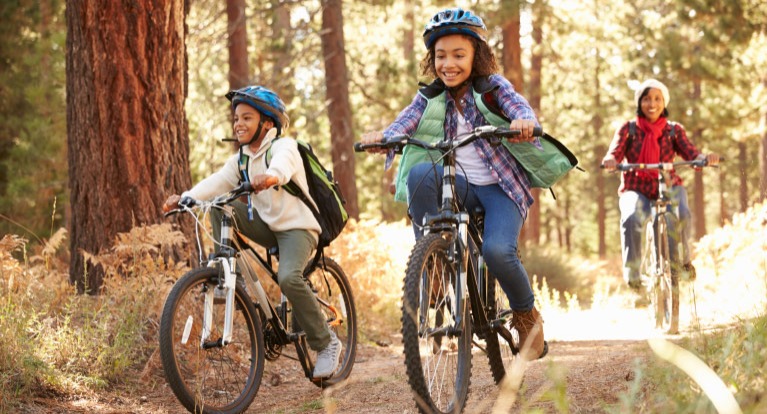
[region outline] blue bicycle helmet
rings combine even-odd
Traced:
[[[254,108],[264,115],[270,118],[278,129],[280,133],[288,128],[289,124],[289,118],[287,114],[285,105],[276,93],[267,88],[260,86],[248,86],[246,87],[228,92],[225,96],[231,101],[232,109],[235,109],[238,104],[245,103]]]
[[[437,39],[446,35],[455,34],[462,34],[471,36],[481,41],[486,42],[487,34],[487,29],[482,19],[474,14],[470,11],[459,8],[451,8],[439,12],[432,17],[426,25],[423,35],[425,45],[427,49],[431,48]]]

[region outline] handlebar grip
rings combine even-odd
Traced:
[[[355,152],[364,152],[366,148],[367,148],[370,146],[357,141],[353,146]]]
[[[188,196],[184,196],[179,200],[178,205],[181,207],[192,207],[196,205],[197,201],[193,198]]]
[[[542,127],[534,127],[533,132],[533,136],[540,137],[543,135],[543,131]]]

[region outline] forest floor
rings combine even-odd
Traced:
[[[621,404],[621,395],[626,394],[635,382],[635,368],[648,358],[653,358],[645,339],[659,335],[649,327],[646,309],[623,309],[618,311],[580,311],[546,317],[545,328],[550,350],[546,357],[527,365],[519,398],[510,410],[498,407],[505,401],[499,398],[501,388],[494,384],[484,353],[475,348],[469,398],[465,413],[526,412],[530,411],[586,413],[601,412]],[[376,341],[385,345],[360,344],[352,374],[346,382],[325,390],[320,389],[305,379],[298,363],[284,358],[267,364],[259,394],[247,412],[252,413],[416,413],[415,404],[407,382],[400,337],[392,333],[388,341]],[[153,355],[144,369],[118,387],[77,396],[40,396],[26,401],[16,412],[35,414],[42,413],[158,413],[173,414],[185,412],[165,383],[157,356]]]

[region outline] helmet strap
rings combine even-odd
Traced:
[[[260,135],[262,131],[263,122],[264,122],[262,118],[259,122],[258,127],[256,131],[248,142],[246,143],[241,144],[241,148],[243,146],[248,146],[256,140]]]

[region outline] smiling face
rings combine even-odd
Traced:
[[[239,104],[235,109],[233,121],[233,131],[236,138],[240,144],[247,144],[258,130],[258,126],[261,119],[261,113],[254,108],[247,104]],[[255,150],[260,146],[261,140],[267,131],[272,128],[273,124],[269,118],[265,118],[263,125],[258,137],[250,143],[251,148]]]
[[[473,44],[465,35],[454,34],[441,37],[436,42],[434,48],[434,62],[437,75],[444,82],[447,87],[454,87],[460,85],[470,77],[473,65],[475,52]]]
[[[663,113],[665,106],[663,95],[660,89],[654,88],[650,88],[640,101],[640,107],[643,115],[651,122],[656,122]]]

